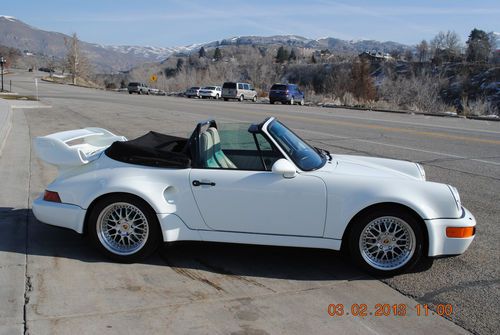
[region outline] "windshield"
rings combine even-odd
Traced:
[[[236,87],[236,83],[231,82],[227,82],[223,84],[223,88],[230,89],[235,89]]]
[[[208,90],[215,90],[215,87],[211,86],[207,87],[203,87],[203,89]]]
[[[312,147],[278,121],[273,120],[268,128],[268,131],[284,150],[287,154],[300,169],[304,171],[308,171],[315,170],[322,167],[326,162],[326,157],[321,155]]]
[[[272,90],[283,90],[283,91],[287,89],[287,86],[286,85],[276,84],[272,86],[271,89]]]

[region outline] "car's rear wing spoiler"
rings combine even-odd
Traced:
[[[116,135],[107,130],[100,128],[85,128],[82,129],[66,131],[55,133],[46,136],[36,137],[34,140],[34,147],[37,154],[40,159],[61,169],[82,165],[86,164],[98,157],[98,154],[111,145],[114,141],[127,141],[125,137]]]

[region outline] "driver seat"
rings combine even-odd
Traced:
[[[215,158],[214,153],[213,139],[210,133],[206,131],[200,134],[200,159],[203,163],[203,167],[208,168],[220,168],[220,166],[217,162]]]
[[[221,148],[220,139],[219,133],[215,127],[211,127],[207,129],[206,133],[208,133],[211,135],[213,142],[213,147],[214,157],[216,161],[220,166],[221,168],[232,169],[237,169],[236,165],[225,155]]]

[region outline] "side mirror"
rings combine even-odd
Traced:
[[[282,158],[278,160],[273,164],[272,168],[272,172],[276,174],[278,174],[284,177],[285,178],[293,178],[296,176],[297,172],[295,166],[287,160]]]

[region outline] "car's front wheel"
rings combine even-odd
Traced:
[[[244,96],[242,95],[240,95],[239,100],[240,102],[244,101]]]
[[[91,211],[87,224],[90,240],[102,253],[113,260],[121,262],[134,262],[142,260],[154,252],[159,245],[161,233],[157,219],[153,211],[147,203],[140,199],[131,195],[117,195],[105,198],[101,200],[95,205]]]
[[[419,222],[415,217],[405,211],[396,209],[397,210],[379,210],[373,211],[363,216],[354,222],[348,237],[348,246],[351,256],[358,265],[371,274],[379,276],[392,276],[403,272],[414,266],[422,257],[424,248],[423,244],[424,238],[423,231]]]

